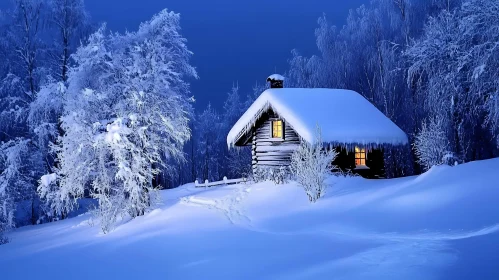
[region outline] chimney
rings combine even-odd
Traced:
[[[270,88],[283,88],[284,77],[281,75],[277,74],[273,74],[267,78],[267,82],[270,82]]]

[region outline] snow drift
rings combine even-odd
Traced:
[[[497,182],[498,158],[451,167],[446,166],[436,167],[421,176],[386,180],[368,180],[361,178],[330,178],[335,184],[324,197],[314,204],[310,204],[303,190],[294,183],[276,186],[271,183],[247,184],[207,189],[201,189],[188,185],[162,192],[162,206],[141,217],[120,225],[111,233],[103,235],[88,214],[55,223],[20,228],[9,235],[11,243],[0,246],[0,270],[2,279],[219,279],[461,279],[499,279],[497,244],[499,240],[499,186]]]

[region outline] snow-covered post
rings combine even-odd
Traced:
[[[228,181],[227,177],[225,176],[224,175],[223,180],[224,184],[227,185],[228,184],[227,180]]]
[[[199,187],[199,182],[200,181],[196,180],[195,180],[194,184],[195,182],[195,187]]]
[[[209,181],[207,178],[205,181],[205,187],[208,187]]]

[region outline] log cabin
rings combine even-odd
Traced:
[[[284,77],[274,74],[267,79],[271,87],[262,93],[240,118],[229,132],[227,138],[229,148],[252,146],[252,162],[253,170],[260,168],[277,168],[290,165],[292,155],[302,141],[313,142],[317,125],[321,128],[324,148],[337,150],[338,155],[333,164],[343,170],[352,172],[368,178],[384,178],[384,162],[383,149],[389,146],[397,146],[408,145],[408,137],[402,130],[366,99],[355,91],[340,89],[284,88]]]

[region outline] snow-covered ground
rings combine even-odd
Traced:
[[[360,178],[335,178],[336,183],[326,197],[311,205],[304,192],[294,183],[278,186],[268,183],[197,189],[190,185],[162,192],[162,203],[159,208],[141,217],[118,226],[116,230],[106,235],[101,234],[98,226],[91,226],[89,214],[54,223],[20,228],[9,235],[11,243],[0,246],[0,271],[3,279],[406,279],[499,279],[499,158],[452,167],[436,167],[421,176],[389,180],[367,180]]]

